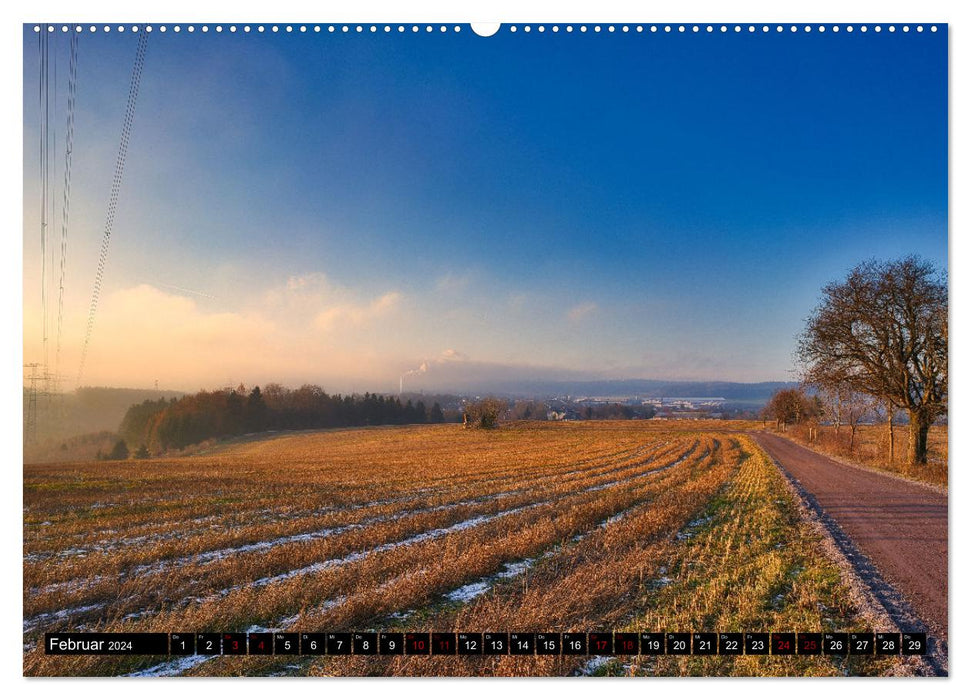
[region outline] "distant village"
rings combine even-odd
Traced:
[[[765,401],[734,401],[721,397],[663,397],[625,396],[560,396],[528,399],[507,397],[508,407],[505,419],[543,419],[551,421],[575,421],[605,419],[652,419],[656,420],[693,419],[756,419]],[[478,396],[453,397],[442,402],[446,411],[459,409],[482,398]]]
[[[757,407],[734,404],[721,397],[652,397],[630,396],[585,396],[579,397],[565,396],[547,400],[550,408],[547,414],[547,420],[580,420],[604,417],[655,419],[692,419],[737,418],[757,413]]]

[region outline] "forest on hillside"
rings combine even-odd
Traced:
[[[445,422],[446,416],[438,400],[427,406],[423,400],[402,402],[399,397],[367,393],[363,395],[330,395],[317,385],[305,385],[293,390],[271,383],[262,390],[257,386],[248,391],[241,385],[235,389],[200,392],[177,399],[146,400],[130,407],[121,423],[119,434],[131,449],[143,448],[150,454],[158,454],[207,440],[270,430],[293,430],[376,425],[395,425]]]

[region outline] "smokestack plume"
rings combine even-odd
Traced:
[[[424,374],[428,369],[428,362],[422,362],[420,366],[415,369],[409,370],[399,377],[399,398],[403,392],[403,379],[408,376],[415,375]]]

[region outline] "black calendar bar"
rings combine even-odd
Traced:
[[[169,635],[170,637],[170,653],[173,655],[194,655],[196,652],[196,637],[195,633],[173,633]]]
[[[639,652],[639,636],[637,633],[625,632],[616,632],[614,636],[614,653],[618,655],[637,655]]]
[[[539,655],[560,655],[562,652],[562,642],[560,633],[537,633],[536,638],[536,653]]]
[[[798,633],[796,647],[798,655],[818,655],[823,653],[823,643],[822,634],[818,633]]]
[[[875,635],[870,632],[859,632],[855,633],[850,633],[849,638],[850,644],[849,651],[850,655],[873,655],[875,652]]]
[[[567,632],[562,634],[562,653],[565,655],[587,655],[587,633]]]
[[[296,633],[277,633],[273,635],[273,644],[274,654],[279,655],[295,655],[299,653],[299,635]]]
[[[367,632],[286,633],[263,633],[45,633],[44,652],[53,655],[309,655],[439,655],[460,656],[475,655],[578,656],[601,655],[627,656],[642,655],[746,655],[770,658],[791,655],[925,655],[928,648],[927,634],[922,632],[744,632],[512,632]]]
[[[431,653],[434,655],[453,655],[457,653],[457,635],[454,633],[432,633],[431,638]]]
[[[429,633],[408,633],[404,635],[405,641],[405,649],[407,654],[414,655],[428,655],[431,651],[431,637]]]
[[[457,634],[457,653],[461,655],[479,655],[484,653],[483,634],[479,633],[464,632]]]
[[[379,636],[379,653],[383,655],[399,655],[404,654],[405,648],[404,636],[402,633],[386,632],[382,632]]]
[[[613,646],[613,638],[612,633],[606,632],[595,632],[588,634],[589,646],[589,650],[590,654],[599,655],[609,655],[614,653]]]
[[[44,639],[45,653],[52,655],[167,655],[169,651],[169,635],[165,633],[46,633]]]
[[[741,633],[720,633],[718,636],[718,655],[742,655],[744,651],[744,635]]]

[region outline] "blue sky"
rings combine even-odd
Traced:
[[[864,259],[919,254],[942,267],[947,265],[947,33],[775,33],[508,33],[479,38],[465,26],[461,33],[152,34],[106,275],[83,383],[194,388],[232,382],[318,382],[333,390],[392,390],[406,371],[413,387],[462,389],[466,377],[663,378],[753,381],[791,378],[793,342],[823,285]],[[98,32],[81,37],[63,361],[68,374],[76,371],[136,38]],[[24,30],[24,227],[25,362],[39,353],[39,252],[37,215],[37,43],[30,26]],[[63,97],[67,40],[58,37],[59,78]]]

